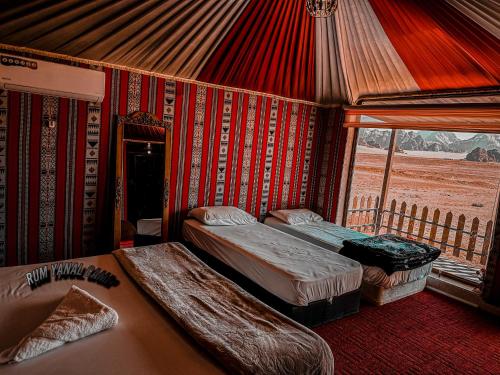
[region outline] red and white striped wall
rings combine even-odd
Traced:
[[[3,264],[11,265],[77,257],[92,254],[111,230],[109,213],[110,177],[113,154],[113,129],[116,117],[136,110],[153,112],[158,117],[173,124],[173,138],[170,206],[173,238],[179,235],[181,223],[190,208],[206,205],[236,205],[261,219],[268,210],[290,207],[315,207],[318,199],[323,213],[330,218],[335,207],[335,189],[329,185],[336,183],[338,162],[342,157],[342,142],[332,116],[326,121],[319,121],[319,108],[300,103],[171,80],[106,68],[106,91],[103,103],[96,105],[80,101],[3,91],[0,96],[0,255]],[[43,115],[57,116],[57,127],[53,129],[42,125]],[[323,150],[327,151],[323,160]]]

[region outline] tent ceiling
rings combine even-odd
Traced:
[[[196,1],[174,0],[167,1],[109,0],[86,1],[82,0],[37,0],[3,2],[0,14],[0,43],[67,55],[78,58],[100,61],[195,80],[323,103],[355,102],[360,96],[412,92],[423,90],[461,89],[500,86],[500,3],[496,0],[355,0],[341,0],[334,17],[327,19],[314,19],[307,14],[304,0],[200,0]]]

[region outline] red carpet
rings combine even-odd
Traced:
[[[500,374],[500,318],[480,312],[476,309],[429,291],[425,291],[407,298],[381,307],[363,305],[357,314],[314,329],[331,347],[335,360],[336,373],[343,374]]]

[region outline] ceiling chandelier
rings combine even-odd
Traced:
[[[338,0],[306,0],[306,8],[309,14],[314,17],[329,17],[334,13],[337,8],[338,4]]]

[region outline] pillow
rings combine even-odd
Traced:
[[[314,222],[318,222],[323,221],[322,217],[314,212],[308,209],[289,209],[285,210],[281,210],[271,211],[269,213],[273,216],[287,223],[292,225],[303,224]]]
[[[253,224],[257,222],[256,218],[244,211],[236,207],[228,206],[214,206],[210,207],[201,207],[193,209],[188,213],[188,217],[192,217],[206,225],[215,226],[227,226],[234,225]]]

